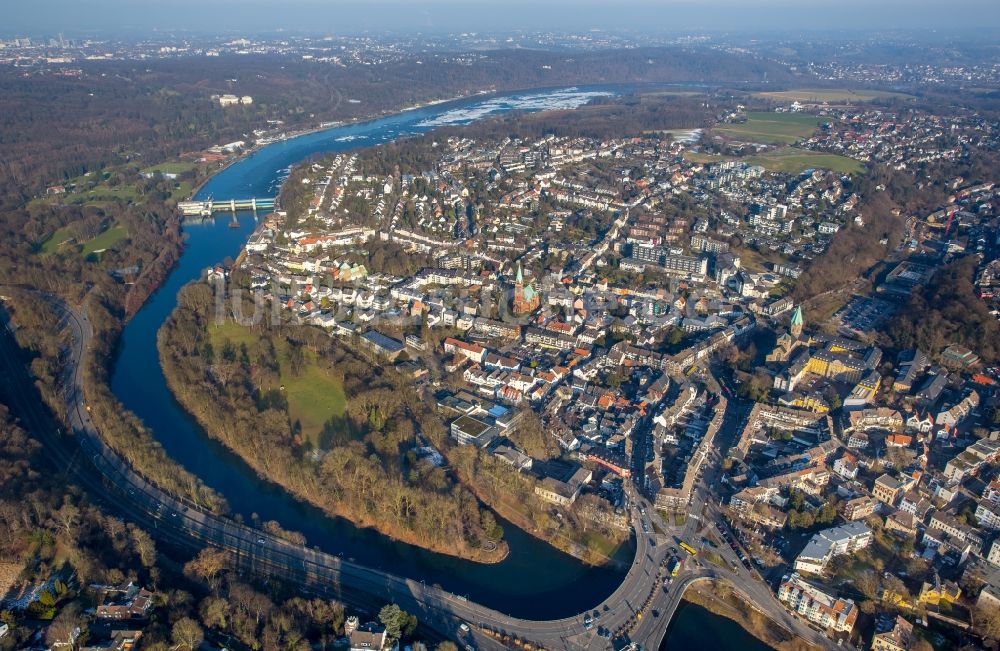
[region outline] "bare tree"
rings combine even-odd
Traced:
[[[51,647],[72,647],[74,640],[78,637],[83,621],[78,604],[71,602],[62,609],[46,630],[45,635],[46,643]]]
[[[204,639],[204,634],[200,625],[194,620],[188,617],[184,617],[175,622],[171,631],[171,637],[175,645],[182,649],[187,649],[191,651],[198,648]]]

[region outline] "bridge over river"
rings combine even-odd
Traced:
[[[65,371],[67,412],[74,437],[59,434],[45,415],[38,400],[24,394],[25,423],[51,448],[55,460],[75,472],[83,485],[164,542],[195,549],[210,545],[230,551],[235,566],[242,571],[289,580],[301,586],[302,591],[372,608],[389,600],[414,613],[427,626],[476,649],[608,649],[612,637],[635,642],[648,649],[658,648],[686,586],[722,574],[692,565],[675,578],[669,593],[661,589],[669,554],[665,536],[639,536],[634,563],[614,593],[591,610],[569,617],[538,621],[509,615],[433,585],[362,565],[325,552],[292,543],[204,509],[164,491],[143,478],[105,444],[91,420],[85,404],[81,362],[94,333],[84,310],[74,310],[51,298],[70,334],[70,356]],[[17,384],[29,388],[31,384],[9,332],[2,333],[0,357],[6,368],[24,375]],[[644,517],[637,509],[631,514],[637,531],[645,526]]]
[[[276,202],[276,197],[255,197],[240,199],[217,199],[211,198],[203,200],[194,200],[179,202],[178,208],[184,216],[210,215],[216,212],[231,212],[244,211],[271,210],[275,208]]]
[[[557,582],[560,559],[535,540],[520,540],[523,564],[490,572],[465,564],[427,558],[416,552],[381,554],[391,572],[380,569],[383,562],[361,548],[371,540],[360,535],[354,553],[370,566],[324,551],[294,544],[180,500],[146,481],[103,443],[85,408],[80,363],[93,333],[85,312],[62,307],[71,336],[65,403],[75,437],[57,436],[52,428],[41,427],[53,449],[71,448],[75,467],[96,478],[87,485],[160,540],[195,549],[211,544],[229,550],[238,568],[257,573],[284,577],[303,585],[303,590],[336,597],[351,604],[393,601],[417,614],[428,626],[477,649],[498,649],[529,644],[547,649],[607,649],[612,642],[597,633],[609,631],[621,640],[632,639],[648,649],[657,648],[686,585],[712,576],[732,581],[773,617],[786,616],[763,582],[749,581],[725,569],[703,567],[691,562],[664,592],[662,563],[670,554],[666,535],[638,535],[634,560],[625,576],[607,573],[605,584]],[[212,449],[173,407],[156,359],[156,332],[175,305],[178,289],[227,254],[236,254],[245,241],[245,231],[207,224],[188,229],[185,253],[166,283],[130,322],[122,336],[111,387],[123,405],[143,419],[171,455],[197,476],[230,490],[219,490],[233,505],[239,501],[245,517],[250,511],[282,522],[320,542],[323,535],[336,535],[339,547],[344,536],[314,527],[312,512],[294,505],[284,510],[284,496],[244,481],[236,464]],[[265,209],[290,166],[317,152],[342,151],[428,131],[446,120],[464,122],[469,108],[485,101],[478,99],[431,107],[291,139],[258,150],[218,174],[181,208],[195,215]],[[584,102],[592,93],[579,89],[543,92],[565,102]],[[505,600],[489,599],[493,583],[506,580],[526,583],[504,587]],[[521,108],[518,97],[491,102],[503,111]],[[650,518],[639,511],[630,514],[637,533]],[[473,597],[492,603],[493,609],[462,595],[465,585],[479,590]],[[428,575],[428,568],[455,592],[438,587]],[[606,599],[585,611],[590,599],[611,593]],[[527,95],[527,111],[538,105],[538,95]],[[810,629],[799,626],[795,634],[810,638]],[[26,408],[40,410],[37,399]],[[580,569],[593,578],[599,571]],[[212,197],[257,197],[221,200]],[[515,529],[509,537],[527,535]]]

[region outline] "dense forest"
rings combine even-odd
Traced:
[[[847,286],[889,255],[899,244],[903,234],[905,223],[895,199],[901,195],[894,190],[898,185],[906,183],[910,176],[879,167],[871,171],[863,178],[856,178],[857,191],[862,200],[860,210],[864,223],[860,226],[851,222],[834,235],[827,250],[810,264],[796,282],[793,296],[800,302],[827,292]]]
[[[65,645],[78,627],[80,643],[93,638],[88,628],[88,613],[99,593],[91,585],[120,585],[132,581],[155,592],[155,611],[143,631],[142,649],[157,650],[188,648],[208,635],[230,634],[248,649],[310,649],[310,640],[325,646],[342,633],[343,607],[340,603],[288,595],[273,581],[268,595],[241,581],[233,571],[227,552],[207,549],[185,566],[186,578],[168,567],[148,532],[97,507],[81,489],[47,461],[40,444],[15,424],[6,407],[0,404],[0,597],[40,584],[49,585],[22,610],[0,613],[0,621],[10,626],[9,634],[0,641],[0,649],[24,648],[38,623],[45,623],[44,640],[49,645]]]
[[[23,648],[38,622],[51,621],[44,633],[46,643],[57,646],[66,642],[78,626],[82,643],[89,638],[87,608],[92,608],[96,594],[88,585],[120,585],[131,580],[155,592],[155,612],[143,631],[142,649],[161,651],[194,647],[207,636],[232,635],[244,648],[270,651],[326,648],[343,634],[344,606],[338,602],[298,596],[273,581],[265,593],[239,579],[228,552],[207,548],[184,566],[184,577],[164,561],[146,531],[100,510],[78,487],[45,462],[40,445],[15,424],[4,406],[0,404],[0,594],[51,580],[51,589],[44,590],[24,611],[0,613],[0,621],[11,626],[10,634],[0,641],[0,649]],[[414,633],[412,616],[408,616],[405,635]]]
[[[977,353],[986,363],[991,364],[1000,360],[1000,323],[990,313],[986,305],[976,294],[973,282],[977,261],[976,256],[965,256],[939,269],[927,285],[914,291],[905,307],[892,319],[887,330],[893,344],[901,348],[918,347],[932,355],[938,355],[950,344],[959,344]]]
[[[183,289],[176,310],[160,332],[160,357],[172,392],[212,435],[233,450],[261,475],[332,514],[343,516],[362,526],[369,526],[397,539],[441,552],[481,561],[496,561],[506,553],[501,530],[490,512],[481,509],[473,495],[453,480],[445,470],[420,456],[421,436],[440,449],[448,434],[438,417],[417,395],[406,378],[372,360],[361,359],[317,328],[302,326],[257,326],[251,343],[226,341],[213,347],[208,332],[214,300],[209,285],[198,283]],[[323,426],[318,445],[310,443],[290,416],[280,380],[283,363],[293,377],[312,365],[339,382],[347,399],[342,417],[333,417]]]
[[[82,491],[44,461],[41,445],[16,424],[5,406],[0,405],[0,560],[0,594],[4,593],[12,582],[46,578],[67,562],[80,582],[119,582],[130,577],[148,579],[155,560],[155,548],[149,536],[140,529],[104,514],[93,505]]]

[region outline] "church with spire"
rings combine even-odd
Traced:
[[[787,362],[790,358],[795,348],[801,343],[808,345],[808,342],[802,341],[802,334],[804,322],[801,305],[797,305],[790,320],[788,330],[779,334],[776,341],[774,349],[767,355],[766,362]]]
[[[537,292],[530,283],[525,284],[521,266],[519,261],[514,286],[514,295],[512,305],[512,311],[515,316],[521,316],[529,314],[537,310],[540,305],[540,297]]]
[[[803,318],[801,305],[797,305],[790,321],[790,328],[789,328],[791,336],[797,339],[801,337],[803,324]]]

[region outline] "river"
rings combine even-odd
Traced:
[[[369,529],[362,529],[341,518],[333,518],[289,496],[283,489],[260,479],[245,463],[208,437],[171,396],[159,363],[156,345],[157,332],[176,304],[177,291],[211,265],[238,254],[256,224],[252,213],[240,213],[237,228],[229,228],[228,217],[185,225],[186,247],[176,267],[159,290],[130,321],[123,332],[113,370],[111,388],[124,406],[139,416],[171,457],[227,499],[233,512],[247,520],[276,520],[285,528],[303,533],[309,544],[356,561],[440,586],[510,615],[540,619],[572,615],[597,605],[616,588],[623,576],[622,570],[589,567],[505,522],[504,530],[511,552],[502,563],[485,565],[433,553],[391,540]],[[416,109],[371,121],[322,130],[266,146],[223,170],[204,185],[196,198],[242,198],[275,196],[290,167],[312,155],[362,148],[421,133],[439,126],[463,124],[512,110],[532,111],[579,106],[594,97],[619,93],[624,88],[604,87],[525,92],[495,97],[478,97]],[[619,553],[628,565],[633,550],[628,544]]]
[[[734,621],[716,614],[697,604],[682,602],[676,612],[659,651],[688,651],[692,649],[713,649],[719,651],[731,650],[748,651],[772,651],[771,647],[751,635]]]

